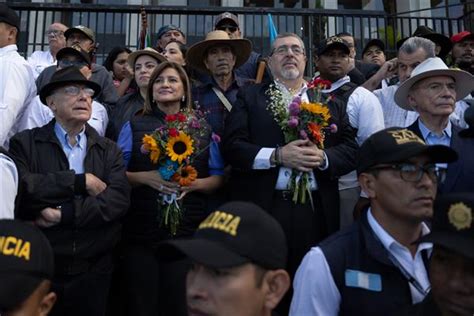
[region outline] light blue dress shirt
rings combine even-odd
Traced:
[[[58,122],[56,122],[54,128],[55,133],[68,160],[69,164],[69,168],[74,170],[78,174],[84,174],[84,161],[87,151],[87,138],[85,132],[85,127],[76,137],[76,143],[73,147],[69,142],[67,133]]]
[[[452,124],[450,120],[440,136],[430,131],[423,123],[420,118],[418,121],[418,125],[424,140],[426,144],[431,145],[444,145],[450,147],[452,131]],[[447,169],[448,165],[447,163],[436,163],[438,167]]]

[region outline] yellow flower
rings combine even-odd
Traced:
[[[183,160],[192,154],[194,150],[192,144],[193,146],[193,141],[188,135],[183,132],[179,132],[179,135],[175,137],[170,137],[166,146],[167,152],[172,161],[177,161],[181,164]]]
[[[148,151],[152,151],[157,149],[158,148],[156,140],[150,135],[147,134],[146,133],[142,139],[142,141],[144,150]]]
[[[150,160],[153,161],[151,162],[155,164],[157,163],[160,156],[160,150],[157,148],[150,151]]]
[[[314,114],[318,114],[322,116],[323,120],[327,123],[331,117],[328,107],[320,103],[311,103],[303,102],[301,105],[301,109],[309,112]]]
[[[198,174],[196,169],[193,167],[189,165],[185,166],[184,166],[177,171],[172,177],[173,181],[174,181],[178,183],[182,186],[188,186],[195,180],[196,180]]]

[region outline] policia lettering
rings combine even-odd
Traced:
[[[239,216],[235,216],[221,211],[216,211],[212,213],[200,224],[198,229],[212,228],[229,234],[233,236],[237,236],[237,231],[240,221],[241,220]]]
[[[13,256],[24,259],[28,261],[30,260],[30,249],[31,247],[30,242],[22,240],[12,236],[0,236],[0,253],[6,256]]]

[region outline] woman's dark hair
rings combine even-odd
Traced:
[[[182,42],[175,41],[171,41],[167,43],[164,48],[166,48],[166,45],[167,47],[170,43],[174,43],[173,42],[177,44],[183,56],[183,60],[184,59],[186,58],[187,46],[181,43]]]
[[[152,113],[152,107],[156,106],[153,100],[153,87],[158,76],[165,70],[169,68],[174,69],[178,72],[180,78],[183,84],[183,87],[185,99],[181,103],[181,108],[187,107],[185,108],[192,109],[191,88],[190,81],[186,72],[182,66],[174,62],[166,61],[160,63],[155,69],[152,74],[149,80],[148,87],[143,110],[143,113],[146,114]]]
[[[113,64],[115,60],[116,60],[118,55],[125,52],[130,54],[131,52],[131,50],[125,47],[114,47],[109,53],[104,62],[103,65],[108,71],[112,71],[113,73]]]

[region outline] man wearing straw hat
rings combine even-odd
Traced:
[[[247,84],[248,80],[242,78],[235,74],[234,69],[246,62],[250,55],[252,49],[252,45],[250,41],[246,39],[233,39],[224,31],[217,30],[209,32],[204,41],[199,42],[189,48],[186,58],[187,64],[209,75],[209,80],[193,87],[192,92],[193,100],[198,103],[201,108],[207,112],[207,118],[215,134],[222,135],[224,127],[224,122],[236,99],[237,92],[239,88]]]
[[[440,192],[474,191],[474,166],[470,158],[474,153],[474,141],[469,138],[462,138],[457,134],[462,130],[451,122],[449,117],[455,110],[456,101],[463,99],[471,92],[474,86],[474,77],[466,71],[449,69],[439,57],[429,58],[420,64],[414,69],[410,78],[401,84],[395,94],[395,101],[402,108],[409,111],[415,111],[419,114],[419,118],[407,128],[418,134],[427,144],[442,144],[451,147],[459,153],[459,160],[453,163],[441,166],[447,169],[446,179],[439,187]]]

